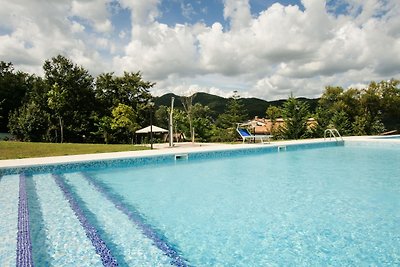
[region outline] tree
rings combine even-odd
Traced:
[[[288,100],[283,104],[283,108],[282,112],[285,120],[285,125],[282,132],[283,136],[287,139],[297,139],[304,138],[307,133],[307,120],[309,117],[309,107],[307,103],[294,98],[293,96],[290,96]]]
[[[193,119],[193,109],[192,111],[193,103],[193,99],[195,98],[196,94],[196,93],[191,94],[193,95],[187,96],[183,96],[181,97],[181,101],[187,115],[187,117],[189,124],[190,134],[192,142],[194,142],[194,138]]]
[[[382,102],[382,121],[386,127],[390,130],[396,129],[400,129],[400,87],[399,89],[400,81],[398,80],[392,79],[388,81],[382,81],[377,85],[381,88]]]
[[[168,129],[169,125],[169,120],[170,108],[167,107],[163,105],[162,105],[158,107],[158,108],[155,112],[155,124],[160,127],[163,128]]]
[[[1,119],[2,121],[3,117],[1,114],[2,114],[2,110],[3,110],[2,106],[5,100],[4,98],[1,102],[0,100],[0,121]]]
[[[115,131],[115,135],[118,139],[119,142],[129,142],[133,143],[133,139],[132,139],[134,135],[136,130],[140,128],[136,121],[137,117],[135,112],[132,107],[120,103],[117,107],[115,107],[112,111],[111,129]]]
[[[383,107],[381,98],[382,94],[381,89],[377,83],[371,82],[367,88],[362,90],[360,100],[362,112],[358,117],[359,119],[358,123],[359,129],[363,129],[364,133],[369,135],[371,134],[375,134],[385,131],[381,120],[382,116]]]
[[[17,110],[21,106],[24,99],[26,93],[31,85],[31,76],[26,73],[18,71],[19,72],[15,72],[12,62],[7,63],[2,61],[0,63],[0,102],[1,106],[0,113],[0,132],[7,131],[7,127],[10,113]]]
[[[233,96],[229,99],[226,107],[225,112],[219,115],[216,121],[216,128],[214,128],[214,136],[213,141],[232,141],[236,139],[237,135],[235,128],[237,123],[242,123],[247,117],[247,112],[243,104],[237,91],[233,91]]]
[[[272,122],[276,121],[276,119],[282,116],[282,111],[279,107],[275,106],[269,106],[266,111],[266,118],[270,119]]]
[[[57,116],[59,120],[60,132],[60,143],[63,143],[63,139],[64,133],[63,127],[64,123],[63,118],[64,111],[67,104],[66,99],[66,91],[61,89],[60,87],[56,82],[48,93],[48,105],[50,109],[54,111],[55,115]]]
[[[93,77],[82,67],[75,64],[67,58],[60,55],[49,60],[46,60],[43,66],[45,77],[45,82],[53,91],[50,95],[53,108],[61,103],[55,103],[57,95],[63,98],[62,110],[64,139],[68,141],[76,141],[80,142],[84,140],[86,135],[95,130],[94,123],[92,119],[92,111],[96,110],[95,97],[93,86]],[[56,114],[52,114],[55,121],[59,124],[59,116]],[[54,86],[57,84],[58,88],[56,92]]]
[[[91,133],[94,136],[99,138],[98,141],[102,140],[103,141],[107,144],[111,143],[113,140],[113,131],[111,127],[112,122],[112,118],[108,116],[104,116],[100,118],[95,114],[93,120],[94,118],[95,125],[97,128],[97,130]]]
[[[18,139],[24,141],[34,141],[36,142],[44,140],[47,138],[49,126],[50,121],[49,120],[50,115],[40,107],[41,106],[34,101],[23,104],[19,109],[15,111],[10,115],[9,124],[10,133]]]
[[[100,104],[102,112],[102,115],[110,115],[110,111],[121,103],[131,107],[136,111],[139,124],[144,124],[148,121],[147,117],[148,111],[147,103],[151,100],[152,97],[149,90],[156,84],[148,81],[144,81],[140,72],[132,73],[128,72],[124,72],[123,76],[115,76],[114,73],[106,73],[99,75],[96,79],[95,94],[97,99]]]
[[[341,100],[341,96],[344,92],[344,88],[339,87],[326,86],[325,91],[321,97],[318,102],[318,106],[316,112],[316,117],[318,122],[318,126],[322,132],[331,124],[331,119],[336,113],[340,112],[343,107]]]
[[[233,96],[232,96],[229,100],[225,109],[225,112],[218,117],[217,120],[217,126],[221,127],[222,128],[229,128],[236,127],[236,124],[239,123],[243,122],[247,117],[247,111],[246,111],[242,102],[239,95],[238,94],[235,90]]]
[[[350,134],[352,130],[351,128],[351,124],[347,116],[346,112],[342,110],[343,111],[336,112],[331,119],[331,127],[328,128],[334,128],[338,130],[341,134],[342,135],[346,135]]]
[[[271,120],[271,134],[275,137],[273,138],[278,138],[280,134],[281,129],[277,128],[276,125],[276,120],[281,117],[282,117],[282,109],[276,106],[269,106],[266,111],[266,117]]]
[[[212,125],[213,127],[212,118],[212,113],[209,107],[208,106],[204,106],[199,103],[196,103],[193,107],[193,126],[196,130],[196,134],[197,138],[201,141],[210,141],[212,133]]]

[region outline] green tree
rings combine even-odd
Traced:
[[[226,142],[235,140],[237,138],[236,127],[237,123],[242,123],[247,117],[247,111],[244,106],[237,91],[233,91],[233,96],[229,99],[224,113],[220,114],[217,118],[216,122],[216,126],[214,129],[214,134],[213,141],[222,141]]]
[[[104,116],[100,118],[95,114],[93,119],[97,128],[96,131],[92,132],[91,134],[96,137],[97,137],[99,141],[102,141],[107,144],[113,142],[113,131],[111,127],[112,122],[112,118],[108,116]]]
[[[191,138],[191,141],[194,142],[194,138],[193,121],[193,99],[195,98],[196,94],[195,92],[194,94],[193,94],[189,96],[183,96],[180,98],[183,106],[185,110],[187,117],[189,125],[189,129]]]
[[[124,72],[123,76],[115,76],[114,73],[106,73],[99,75],[96,79],[95,94],[100,106],[102,115],[110,115],[111,110],[121,103],[131,107],[136,111],[139,124],[148,124],[148,114],[149,112],[147,104],[152,98],[150,90],[155,84],[155,83],[143,80],[141,72],[130,73],[132,72]]]
[[[14,136],[19,140],[26,141],[32,141],[36,142],[45,140],[48,134],[49,124],[50,123],[49,119],[50,115],[40,107],[40,105],[32,101],[24,104],[17,110],[10,114],[9,125],[10,133]]]
[[[244,121],[247,117],[247,112],[236,90],[233,95],[229,100],[225,109],[225,112],[219,115],[216,122],[218,127],[227,129],[228,128],[235,128],[237,123],[240,123]]]
[[[168,129],[169,125],[170,108],[167,107],[163,105],[162,105],[158,107],[158,108],[155,112],[155,124],[160,127],[167,129]]]
[[[359,116],[359,127],[361,130],[361,125],[363,125],[363,131],[368,135],[373,134],[377,134],[384,131],[384,128],[381,120],[382,118],[382,114],[383,108],[381,96],[382,96],[382,91],[379,85],[375,82],[371,82],[367,88],[362,90],[360,100],[362,112]],[[363,122],[363,124],[360,123]]]
[[[82,67],[75,64],[67,58],[60,55],[49,60],[46,60],[43,66],[45,77],[45,82],[53,92],[49,96],[53,98],[50,102],[54,102],[56,95],[62,96],[63,103],[51,104],[53,108],[58,105],[62,106],[64,141],[81,142],[85,140],[85,136],[95,131],[95,127],[92,114],[92,111],[96,109],[95,97],[93,85],[93,77]],[[59,122],[59,116],[52,113],[54,121]],[[54,84],[57,84],[59,91],[54,91]],[[57,94],[52,97],[53,93]]]
[[[359,90],[351,88],[345,91],[342,87],[337,87],[327,86],[323,94],[318,102],[316,117],[318,124],[315,130],[317,131],[316,137],[321,137],[325,129],[334,127],[343,135],[353,134],[353,125],[355,125],[356,118],[360,116],[361,112],[361,103],[360,101],[361,95]]]
[[[61,89],[59,85],[55,83],[52,88],[47,94],[48,96],[48,100],[47,98],[49,108],[53,111],[58,118],[59,122],[60,132],[60,143],[63,143],[64,129],[63,131],[64,124],[63,115],[65,111],[65,108],[67,104],[66,99],[66,91]]]
[[[276,106],[269,106],[266,111],[266,118],[270,119],[272,121],[270,122],[275,122],[277,118],[283,117],[282,116],[282,112],[281,108],[280,108]]]
[[[392,79],[388,81],[382,81],[377,85],[380,87],[382,100],[382,121],[387,129],[391,130],[396,129],[400,129],[400,87],[399,89],[400,81],[398,80]]]
[[[352,130],[351,127],[352,126],[349,120],[346,112],[342,110],[343,111],[336,112],[331,119],[331,127],[329,128],[334,128],[338,130],[341,134],[342,135],[346,135],[350,134]]]
[[[281,134],[281,129],[276,126],[277,125],[276,123],[277,119],[282,117],[282,110],[280,107],[274,106],[269,106],[266,111],[266,118],[271,120],[271,133],[275,139],[279,139]]]
[[[305,138],[307,134],[307,120],[309,117],[309,107],[307,103],[294,98],[293,96],[290,96],[287,101],[283,105],[282,114],[285,120],[285,125],[282,130],[283,137],[287,139],[296,139]]]
[[[331,118],[337,113],[341,111],[343,104],[341,101],[341,97],[344,91],[344,89],[340,87],[327,86],[323,94],[318,102],[318,106],[316,112],[316,116],[321,133],[332,124]]]
[[[186,138],[190,136],[190,128],[189,123],[186,112],[185,112],[182,110],[178,109],[174,109],[173,116],[173,124],[174,132],[177,133],[183,133],[185,137]]]
[[[23,103],[24,98],[26,93],[31,85],[31,76],[26,73],[14,70],[13,64],[11,62],[7,63],[0,60],[0,101],[1,105],[0,114],[0,132],[7,131],[7,127],[10,113],[17,110]]]
[[[111,130],[115,131],[114,136],[117,137],[119,142],[128,142],[133,143],[133,137],[137,129],[139,129],[139,126],[136,121],[137,116],[133,108],[127,105],[119,103],[117,107],[115,107],[112,111]]]
[[[212,113],[209,107],[208,106],[204,106],[199,103],[196,103],[193,107],[193,126],[195,130],[196,138],[200,140],[201,141],[209,141],[211,140],[212,132],[213,121],[212,120]]]

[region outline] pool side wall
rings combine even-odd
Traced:
[[[54,164],[31,166],[23,166],[0,169],[0,178],[2,175],[19,174],[60,173],[67,173],[92,170],[96,170],[110,168],[137,167],[155,164],[169,164],[184,160],[201,160],[213,158],[223,158],[258,154],[284,152],[325,147],[343,146],[345,142],[326,142],[322,141],[318,142],[295,144],[284,144],[268,146],[260,146],[251,148],[229,149],[208,151],[204,152],[202,151],[183,153],[170,153],[162,155],[115,159],[101,160],[96,160],[81,162]]]

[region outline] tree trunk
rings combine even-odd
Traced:
[[[59,117],[60,131],[60,143],[63,143],[63,122],[61,116]]]

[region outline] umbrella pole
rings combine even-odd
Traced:
[[[171,106],[169,122],[169,146],[172,147],[173,145],[173,111],[174,101],[174,97],[172,97],[171,100]]]

